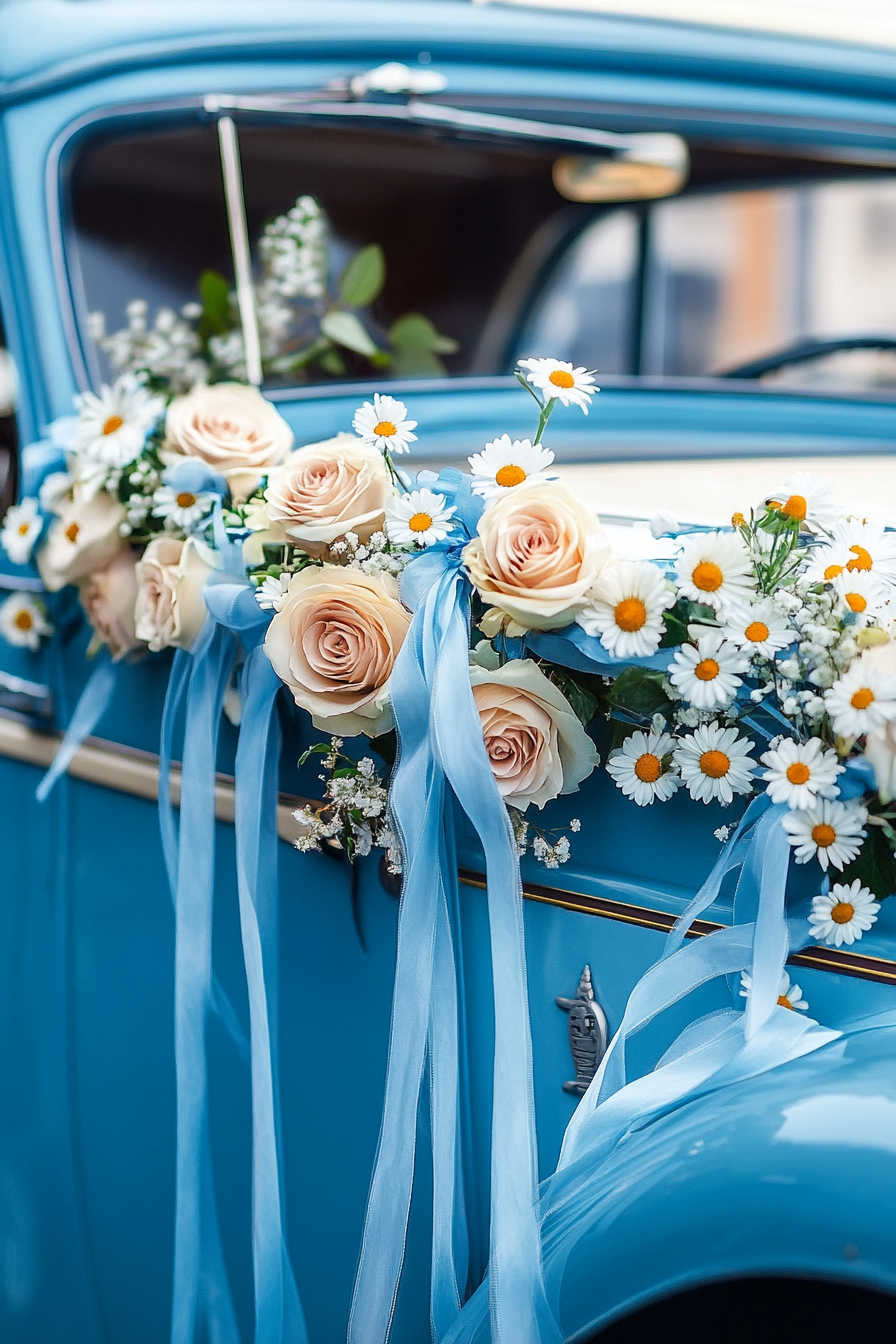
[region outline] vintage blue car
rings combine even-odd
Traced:
[[[896,522],[896,48],[600,13],[615,6],[471,5],[460,0],[252,0],[6,0],[0,7],[0,313],[19,384],[15,425],[3,418],[4,507],[43,471],[47,426],[70,413],[73,395],[110,379],[109,333],[195,302],[200,273],[252,288],[250,241],[298,198],[314,197],[330,220],[333,269],[376,242],[387,270],[367,328],[333,326],[312,360],[266,365],[264,389],[303,445],[348,429],[357,404],[378,389],[401,396],[419,424],[412,467],[458,466],[495,433],[528,434],[531,405],[512,375],[518,357],[546,353],[598,371],[602,390],[587,417],[560,408],[550,426],[561,477],[603,520],[621,554],[655,545],[645,520],[665,512],[668,527],[721,525],[791,469],[820,471]],[[8,1344],[159,1344],[170,1336],[175,1213],[174,919],[158,822],[160,724],[171,659],[165,654],[121,664],[111,703],[47,801],[34,796],[90,672],[90,630],[70,588],[54,596],[55,637],[35,651],[0,641],[0,1337]],[[733,1341],[774,1333],[809,1340],[890,1337],[896,1306],[896,1027],[879,1024],[630,1129],[566,1231],[557,1308],[563,1340],[666,1341],[710,1331]],[[293,809],[319,790],[315,765],[295,766],[315,731],[285,703],[279,792],[279,1098],[286,1235],[311,1344],[344,1339],[383,1107],[399,909],[394,883],[378,860],[295,852]],[[670,929],[717,860],[725,811],[677,796],[645,818],[600,772],[576,796],[573,857],[556,873],[522,862],[540,1177],[554,1172],[565,1130],[636,984],[661,954]],[[252,1179],[247,997],[234,865],[234,759],[239,731],[225,722],[218,760],[213,1007],[205,1033],[212,1180],[234,1317],[202,1340],[299,1341],[298,1328],[253,1329]],[[494,1025],[515,1006],[494,998],[482,854],[471,830],[460,833],[460,1117],[471,1295],[487,1263]],[[853,947],[807,946],[789,961],[817,1021],[836,1031],[896,1009],[896,899]],[[393,1344],[430,1339],[432,1216],[427,1139],[421,1138],[400,1289],[390,1320]],[[724,980],[706,981],[630,1043],[629,1068],[646,1070],[684,1028],[738,996]],[[43,593],[38,570],[2,557],[0,591]],[[731,922],[733,892],[725,887],[691,931],[697,937]],[[564,825],[570,809],[553,803],[545,814]],[[372,357],[389,336],[392,365]]]

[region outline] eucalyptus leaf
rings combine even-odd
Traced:
[[[321,331],[335,343],[370,358],[377,353],[377,346],[356,315],[339,309],[333,309],[322,318],[320,325]]]
[[[380,293],[384,285],[386,272],[384,255],[381,247],[376,243],[364,247],[351,258],[343,271],[338,283],[339,294],[343,302],[355,307],[364,307],[371,303]]]

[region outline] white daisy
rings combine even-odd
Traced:
[[[848,671],[824,694],[825,706],[835,732],[842,737],[858,737],[896,718],[896,679],[879,660],[864,655],[853,661]]]
[[[418,438],[413,432],[418,422],[407,419],[407,410],[404,403],[388,395],[374,394],[373,404],[365,402],[356,412],[353,419],[353,428],[366,446],[374,447],[380,451],[398,454],[408,452],[410,444]]]
[[[839,870],[854,859],[859,852],[866,833],[863,828],[868,813],[862,804],[819,799],[813,808],[785,813],[782,824],[795,851],[796,862],[803,865],[815,857],[823,869],[827,869],[829,863]]]
[[[557,478],[548,474],[546,470],[554,460],[554,453],[540,445],[533,446],[529,439],[511,441],[507,433],[487,444],[482,452],[470,456],[468,460],[473,472],[472,492],[488,498],[498,498],[519,485],[550,481]]]
[[[861,625],[881,615],[887,605],[891,590],[885,581],[868,571],[845,572],[834,579],[833,585],[844,611],[853,613]]]
[[[284,573],[279,576],[268,576],[255,590],[255,596],[258,606],[263,610],[272,610],[280,612],[292,575],[288,573]]]
[[[830,543],[813,551],[806,572],[807,577],[820,581],[831,582],[845,571],[852,573],[870,572],[891,583],[896,582],[896,532],[888,531],[879,523],[857,518],[849,518],[838,521],[832,530]]]
[[[75,397],[78,418],[73,445],[76,460],[76,473],[84,488],[85,497],[96,493],[109,471],[121,470],[138,456],[144,445],[147,435],[164,411],[164,399],[147,391],[134,377],[126,375],[118,379],[111,387],[102,385],[99,396],[89,391]]]
[[[405,546],[416,544],[425,547],[444,540],[452,529],[452,519],[455,512],[455,506],[447,506],[445,496],[422,488],[391,497],[387,502],[385,512],[385,527],[390,540],[396,545]]]
[[[743,681],[737,674],[747,670],[748,663],[743,653],[719,635],[704,635],[694,644],[683,645],[675,650],[673,663],[669,671],[669,679],[685,698],[698,709],[711,710],[730,705]]]
[[[650,805],[658,798],[664,802],[680,787],[681,781],[670,758],[675,744],[674,738],[666,733],[636,731],[627,738],[621,747],[610,755],[606,769],[625,796],[633,799],[638,806]]]
[[[808,916],[812,937],[834,946],[849,945],[858,940],[876,921],[880,906],[869,888],[862,885],[858,878],[850,884],[835,883],[828,894],[814,896],[812,904],[812,913]]]
[[[196,493],[163,484],[154,491],[152,512],[153,516],[163,518],[168,529],[190,531],[211,513],[219,496],[211,492]]]
[[[715,722],[697,727],[694,733],[681,740],[673,755],[692,798],[707,803],[717,798],[725,805],[730,804],[735,794],[749,794],[752,789],[752,776],[756,766],[749,753],[753,744],[749,739],[740,737],[735,727],[724,728]]]
[[[17,565],[24,565],[30,560],[33,547],[42,529],[43,521],[38,510],[38,498],[28,497],[23,500],[21,504],[10,506],[5,516],[0,534],[0,540],[11,562]]]
[[[726,613],[732,608],[750,601],[755,590],[755,581],[748,547],[738,533],[708,532],[692,534],[682,540],[680,553],[676,563],[676,575],[681,594],[691,600],[710,606],[717,611]]]
[[[774,748],[766,752],[760,759],[767,768],[761,777],[768,783],[768,792],[773,802],[785,804],[792,809],[805,809],[813,807],[818,797],[829,798],[836,797],[839,792],[837,777],[844,769],[838,762],[837,753],[832,750],[825,750],[819,738],[813,737],[806,743],[800,743],[792,739],[784,739]]]
[[[808,1003],[802,997],[801,986],[791,983],[788,973],[784,971],[779,979],[777,1005],[786,1009],[804,1011],[808,1009]],[[752,976],[744,970],[741,975],[741,986],[740,993],[742,997],[749,998],[752,992]]]
[[[663,616],[666,609],[675,604],[675,593],[671,592],[659,567],[647,561],[619,561],[606,567],[588,594],[588,604],[576,615],[576,622],[590,635],[599,637],[603,646],[615,657],[647,656],[655,652],[663,636]]]
[[[801,471],[793,473],[765,499],[767,506],[810,527],[817,526],[827,530],[843,515],[842,505],[837,501],[835,484],[827,478]]]
[[[26,647],[33,651],[38,651],[41,637],[52,635],[53,627],[47,622],[45,608],[27,593],[16,592],[0,605],[0,632],[10,644],[20,647]]]
[[[778,609],[771,598],[763,598],[758,601],[737,606],[728,613],[724,634],[725,638],[749,655],[772,659],[775,653],[787,647],[795,641],[796,637],[787,619]]]
[[[519,368],[525,371],[528,382],[541,391],[545,402],[557,398],[565,405],[578,405],[587,415],[591,398],[599,389],[594,383],[593,374],[583,367],[575,367],[570,363],[547,358],[529,358],[518,361]]]

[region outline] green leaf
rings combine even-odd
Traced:
[[[568,701],[572,710],[585,728],[590,724],[596,712],[598,703],[597,698],[593,694],[567,673],[555,668],[551,674],[551,678]]]
[[[615,680],[606,693],[606,698],[611,706],[648,718],[658,711],[667,716],[671,711],[671,704],[663,689],[664,673],[656,670],[633,666],[625,669]]]
[[[370,357],[377,352],[377,347],[359,319],[352,313],[336,309],[326,313],[320,323],[321,331],[335,343],[360,354]]]
[[[371,244],[364,247],[351,258],[341,275],[338,284],[339,294],[342,301],[354,307],[364,307],[370,304],[382,290],[385,280],[386,271],[384,254],[379,244]]]
[[[687,621],[676,610],[683,605],[680,601],[672,610],[666,612],[664,617],[665,631],[659,647],[664,648],[677,647],[688,641]]]
[[[335,376],[341,376],[345,374],[346,370],[345,362],[337,349],[329,347],[319,356],[319,364],[324,371]]]
[[[401,376],[438,375],[444,374],[445,369],[439,355],[454,353],[459,347],[459,343],[449,337],[440,334],[430,319],[421,314],[410,313],[398,318],[390,328],[389,339],[394,351],[394,371]]]
[[[202,314],[199,321],[198,334],[204,344],[211,336],[224,334],[234,328],[235,323],[230,301],[231,286],[226,277],[213,270],[206,270],[201,273],[198,283],[199,294],[202,305]]]
[[[867,836],[857,858],[844,867],[842,876],[837,880],[849,885],[856,877],[869,888],[876,899],[882,900],[896,893],[896,860],[882,828],[870,823],[867,827]]]

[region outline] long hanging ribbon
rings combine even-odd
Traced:
[[[104,649],[97,656],[97,663],[80,696],[63,739],[51,765],[41,780],[36,791],[36,797],[39,802],[44,802],[58,779],[67,769],[82,743],[91,733],[110,705],[116,683],[118,666]]]
[[[390,1050],[383,1118],[349,1327],[349,1344],[381,1344],[388,1337],[401,1271],[412,1187],[417,1111],[431,1015],[435,949],[446,880],[442,865],[457,862],[443,842],[443,821],[449,786],[478,832],[486,858],[496,1028],[493,1079],[490,1258],[492,1339],[497,1344],[548,1344],[560,1338],[544,1293],[536,1216],[537,1158],[519,865],[509,822],[488,762],[469,679],[469,588],[454,554],[434,550],[416,560],[406,571],[402,597],[416,613],[393,672],[392,697],[401,750],[390,797],[407,862],[400,917]],[[434,1077],[456,1066],[456,1054],[447,1062],[434,1035],[429,1063]],[[441,1191],[449,1184],[445,1171],[435,1173]],[[447,1155],[437,1146],[433,1158],[441,1166]]]

